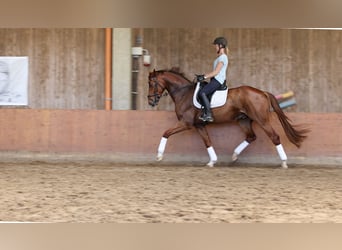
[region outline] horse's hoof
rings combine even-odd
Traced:
[[[211,161],[207,163],[207,166],[210,167],[214,167],[214,164],[217,162]]]
[[[283,169],[287,169],[288,168],[287,163],[286,161],[282,161],[281,166]]]
[[[163,155],[157,155],[156,160],[156,161],[160,162],[158,161],[162,161],[163,157]]]
[[[237,154],[234,152],[232,156],[232,161],[235,162],[238,158],[238,154]]]

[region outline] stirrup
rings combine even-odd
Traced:
[[[201,120],[205,122],[213,122],[214,120],[212,116],[207,114],[203,114],[198,118]]]

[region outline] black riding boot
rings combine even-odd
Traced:
[[[204,107],[203,114],[198,118],[201,120],[205,122],[213,122],[214,120],[212,116],[212,112],[211,111],[209,99],[207,97],[205,93],[201,93],[200,97],[203,105]]]

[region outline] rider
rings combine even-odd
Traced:
[[[226,73],[228,65],[228,57],[226,51],[228,51],[227,46],[227,40],[223,37],[218,37],[214,40],[213,44],[215,48],[218,55],[213,64],[213,71],[209,73],[202,75],[197,76],[197,81],[201,82],[206,79],[210,78],[210,82],[203,87],[199,92],[198,95],[201,100],[204,107],[204,113],[198,118],[203,121],[208,122],[212,122],[214,121],[210,107],[210,103],[208,98],[208,94],[209,95],[213,93],[223,85],[225,84],[226,78]]]

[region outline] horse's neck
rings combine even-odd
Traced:
[[[188,95],[192,96],[192,95],[194,91],[194,85],[186,80],[178,82],[168,82],[167,90],[169,93],[169,94],[175,103],[176,105],[180,102],[184,103],[184,97]]]
[[[167,83],[168,83],[166,87],[166,88],[169,93],[170,94],[175,93],[173,94],[177,94],[177,92],[178,92],[186,85],[181,83],[168,81]]]

